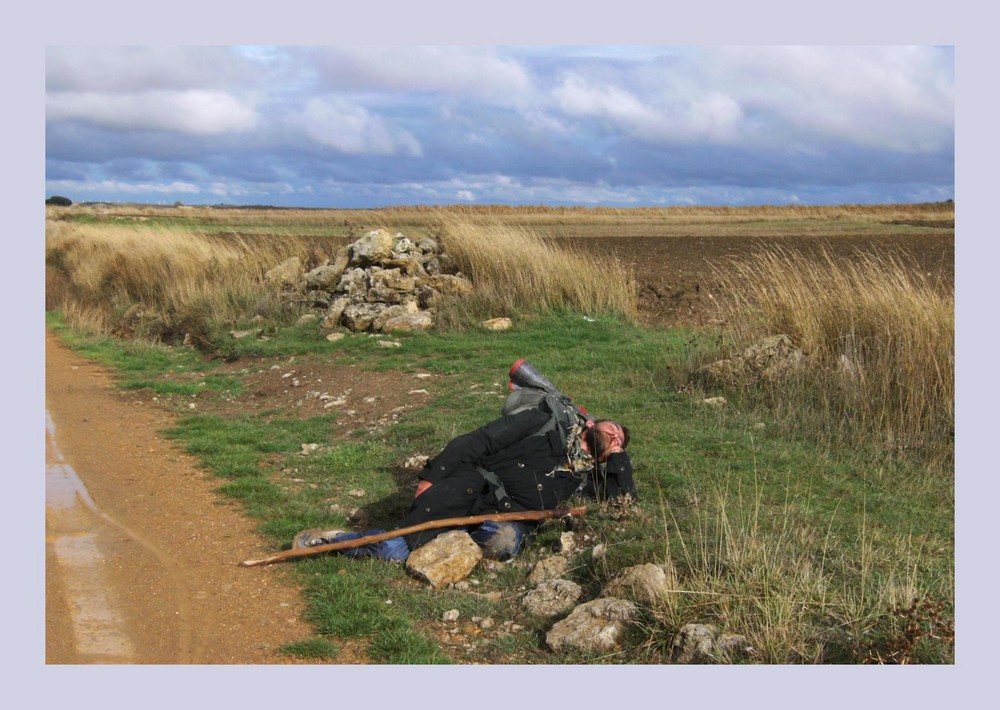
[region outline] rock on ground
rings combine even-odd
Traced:
[[[629,599],[645,605],[653,606],[666,603],[673,592],[673,586],[671,578],[663,567],[650,563],[627,568],[611,581],[601,593],[601,597],[616,597]]]
[[[539,561],[533,569],[528,578],[529,584],[536,586],[546,581],[556,579],[565,575],[569,568],[569,562],[564,556],[554,555]]]
[[[576,649],[584,651],[608,651],[615,647],[629,624],[635,616],[637,609],[634,603],[626,600],[611,598],[601,598],[577,606],[567,618],[556,623],[546,635],[546,643],[554,651],[559,652],[570,649]]]
[[[450,531],[439,536],[410,553],[406,563],[407,570],[415,576],[427,582],[434,588],[440,588],[448,584],[457,582],[465,578],[482,558],[482,550],[465,531]]]
[[[728,634],[719,635],[718,630],[712,625],[691,623],[683,626],[673,639],[671,646],[671,655],[673,662],[681,664],[690,664],[707,663],[726,659],[735,655],[743,655],[754,651],[749,646],[745,637],[740,635]]]
[[[557,616],[564,613],[573,607],[579,600],[583,594],[583,589],[577,584],[571,581],[562,579],[555,579],[543,582],[527,594],[522,601],[523,606],[534,615],[546,617]]]

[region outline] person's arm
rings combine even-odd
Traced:
[[[433,482],[446,477],[459,466],[478,463],[485,458],[510,446],[524,437],[538,430],[549,418],[548,414],[537,409],[531,409],[502,417],[472,432],[457,437],[449,442],[439,454],[429,461],[420,475],[423,480]]]
[[[620,448],[616,451],[609,451],[607,459],[607,495],[608,499],[626,495],[630,495],[634,501],[638,499],[633,477],[633,470],[629,457]]]
[[[628,454],[620,449],[609,451],[606,461],[606,475],[602,476],[600,480],[594,480],[592,473],[585,489],[586,494],[601,501],[608,500],[628,495],[634,500],[638,499],[634,483],[632,466]]]

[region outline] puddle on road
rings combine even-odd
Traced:
[[[46,411],[46,544],[51,550],[63,588],[67,591],[67,603],[74,637],[75,658],[66,662],[90,663],[129,662],[133,656],[133,648],[126,630],[125,620],[106,590],[111,588],[102,571],[108,559],[101,548],[100,533],[106,526],[100,519],[100,513],[82,481],[61,454],[56,443],[55,423]]]

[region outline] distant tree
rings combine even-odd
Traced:
[[[69,198],[62,196],[58,195],[54,195],[46,200],[46,205],[65,206],[69,206],[73,204]]]

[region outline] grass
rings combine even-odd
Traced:
[[[280,296],[280,287],[269,284],[264,274],[287,258],[298,257],[307,264],[310,250],[303,240],[292,238],[273,239],[247,236],[219,237],[184,228],[134,225],[93,225],[52,222],[46,226],[46,302],[49,310],[61,310],[74,322],[100,332],[177,344],[187,335],[199,345],[207,345],[221,329],[249,322],[252,316],[283,320],[294,310]]]
[[[636,316],[636,282],[621,263],[611,260],[601,261],[591,255],[554,246],[539,237],[535,232],[498,221],[460,219],[446,213],[442,217],[442,240],[448,253],[476,285],[476,312],[499,316],[534,310],[573,309],[583,313],[614,313],[629,318]]]
[[[574,565],[573,578],[594,593],[623,567],[644,562],[671,565],[681,590],[672,608],[644,610],[644,625],[621,655],[556,657],[544,648],[545,620],[526,618],[518,602],[527,572],[557,538],[562,526],[550,524],[517,563],[498,571],[478,567],[472,577],[478,591],[500,591],[499,600],[430,591],[409,578],[401,565],[333,557],[305,559],[296,566],[310,599],[309,617],[323,639],[354,639],[374,663],[490,662],[495,663],[657,663],[669,660],[669,641],[683,623],[697,621],[747,636],[758,655],[734,661],[775,663],[858,662],[896,658],[928,662],[953,662],[950,644],[907,631],[905,609],[920,598],[943,604],[953,616],[953,484],[947,471],[921,464],[874,465],[862,451],[833,451],[789,433],[781,421],[754,428],[759,419],[731,411],[705,410],[669,384],[683,368],[692,333],[646,329],[610,317],[587,320],[573,312],[559,312],[524,324],[507,333],[458,332],[402,336],[403,349],[370,351],[363,335],[335,355],[367,367],[405,372],[415,367],[447,376],[438,399],[383,431],[334,439],[329,419],[182,416],[172,434],[221,478],[222,492],[241,500],[277,548],[287,545],[294,532],[305,527],[350,527],[347,514],[357,502],[348,491],[364,487],[372,526],[390,524],[408,506],[411,482],[398,476],[399,463],[415,452],[435,450],[452,436],[495,416],[502,400],[497,387],[513,359],[526,354],[548,376],[593,411],[619,413],[634,431],[633,455],[642,506],[626,517],[592,508],[578,528],[608,545],[608,557],[598,564],[585,556]],[[465,642],[443,647],[441,614],[461,606],[463,616],[517,620],[522,630],[506,633],[455,634]],[[315,458],[300,456],[301,441],[318,441],[325,451]],[[175,376],[169,361],[157,358],[165,376]]]
[[[928,274],[892,255],[866,255],[854,262],[840,262],[824,251],[818,260],[776,249],[717,269],[725,289],[735,295],[729,306],[727,335],[734,350],[770,334],[785,333],[807,356],[803,373],[777,387],[747,389],[747,401],[765,404],[770,412],[780,412],[834,441],[845,440],[887,451],[918,450],[932,456],[952,456],[954,423],[954,294]]]
[[[585,299],[573,288],[594,272],[590,262],[548,291],[530,266],[510,271],[511,263],[569,263],[524,226],[574,222],[604,229],[620,217],[612,211],[542,210],[471,211],[447,222],[438,210],[385,211],[442,239],[484,287],[482,301],[455,305],[451,326],[432,333],[400,334],[401,349],[382,349],[367,335],[355,335],[331,346],[315,328],[290,326],[291,314],[270,310],[266,340],[228,338],[223,328],[250,315],[261,281],[248,278],[246,292],[213,291],[179,244],[176,257],[197,275],[176,280],[206,288],[190,301],[124,278],[84,280],[87,269],[68,268],[87,255],[79,230],[113,227],[114,239],[128,244],[156,235],[230,247],[225,222],[259,235],[251,252],[270,247],[261,235],[276,226],[297,233],[299,222],[336,240],[358,214],[193,210],[215,236],[161,223],[177,216],[170,209],[98,215],[89,224],[55,219],[46,262],[54,278],[48,324],[75,348],[120,372],[122,386],[149,388],[179,415],[170,434],[218,477],[220,492],[241,502],[276,548],[286,547],[294,532],[307,527],[350,527],[349,512],[360,505],[374,527],[389,527],[408,507],[414,479],[400,464],[415,452],[432,453],[453,437],[498,415],[510,363],[523,356],[594,414],[617,416],[631,428],[640,506],[630,511],[593,507],[576,529],[607,545],[605,558],[576,557],[570,575],[593,596],[624,567],[649,561],[668,569],[677,592],[659,605],[644,605],[640,623],[617,653],[554,655],[542,641],[551,621],[527,616],[520,604],[527,574],[559,538],[563,523],[548,523],[521,557],[510,564],[479,565],[469,578],[471,590],[431,590],[407,576],[402,565],[329,556],[295,563],[318,636],[285,651],[307,659],[332,659],[348,641],[373,663],[669,663],[672,638],[686,622],[708,623],[746,638],[754,654],[714,660],[743,663],[954,663],[954,460],[898,449],[886,456],[880,439],[839,447],[827,433],[840,425],[842,410],[815,384],[803,391],[822,406],[753,399],[762,393],[747,391],[725,410],[704,408],[686,386],[687,375],[705,356],[783,323],[800,340],[835,323],[853,323],[852,353],[865,368],[898,367],[899,338],[919,329],[890,309],[927,311],[928,291],[908,280],[917,295],[903,299],[889,262],[871,262],[872,271],[837,276],[849,290],[835,292],[821,325],[795,328],[805,314],[822,311],[824,301],[768,310],[760,303],[785,280],[819,298],[832,282],[793,282],[811,272],[799,263],[750,264],[742,280],[763,283],[761,294],[743,303],[739,329],[723,333],[644,327],[628,318],[629,277],[613,270],[619,302],[592,288]],[[438,374],[434,399],[384,429],[345,432],[340,411],[306,419],[277,411],[258,416],[194,414],[185,407],[192,394],[242,401],[250,374],[221,374],[223,361],[292,356],[335,360],[368,371]],[[834,222],[856,225],[908,219],[947,219],[947,206],[879,210],[641,211],[629,213],[630,223],[698,224],[743,222],[761,230]],[[209,353],[109,335],[110,325],[135,296],[158,298],[179,314],[183,304],[221,302],[204,331]],[[919,408],[866,413],[869,429],[888,422],[896,442],[912,440],[899,427]],[[519,313],[514,329],[502,333],[482,329],[470,313],[496,309]],[[886,284],[889,300],[873,301],[867,320],[844,307],[872,284]],[[939,435],[942,420],[931,417],[916,430],[928,441]],[[905,370],[881,381],[927,383],[918,370]],[[847,340],[834,328],[832,337],[810,341],[810,352]],[[251,270],[258,274],[289,252],[268,252]],[[92,258],[122,268],[99,239]],[[144,277],[171,281],[150,258]],[[459,609],[461,622],[450,627],[440,619],[448,609]],[[877,398],[895,406],[897,390],[874,389]],[[301,443],[319,443],[319,452],[304,457]],[[844,351],[833,349],[818,360],[834,363]],[[494,620],[493,628],[472,622],[473,618]],[[110,303],[109,317],[92,315]]]

